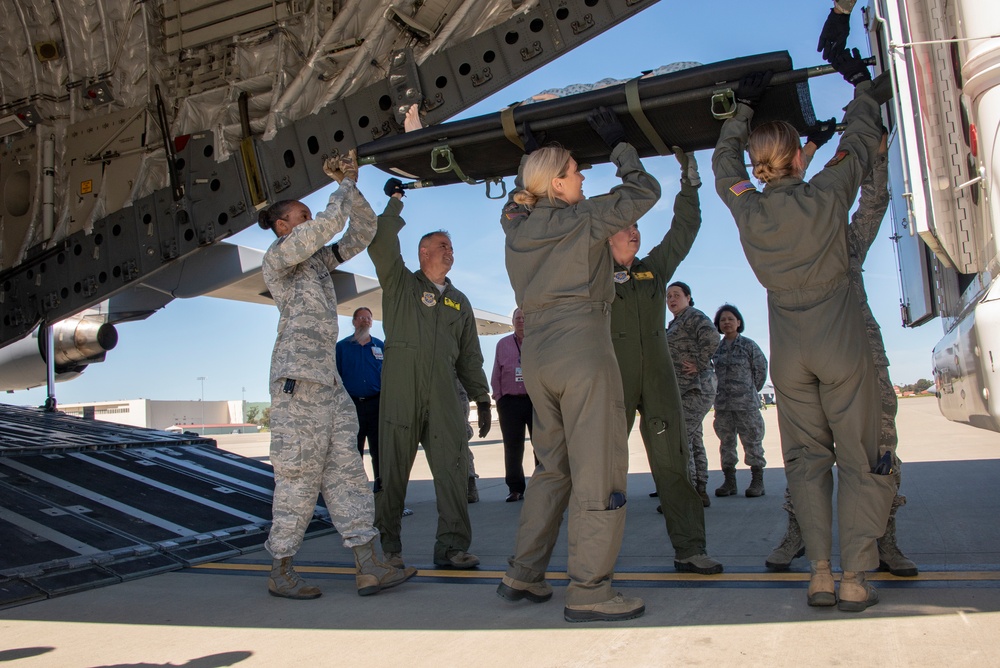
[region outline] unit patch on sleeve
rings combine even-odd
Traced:
[[[730,191],[738,197],[749,191],[756,191],[756,188],[750,180],[743,180],[731,186]]]
[[[839,150],[834,156],[828,163],[826,163],[825,167],[832,167],[837,165],[849,156],[849,152],[845,150]]]

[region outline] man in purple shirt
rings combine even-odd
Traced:
[[[514,334],[501,339],[497,344],[494,366],[491,381],[493,398],[496,402],[501,432],[503,437],[505,457],[505,481],[509,489],[506,502],[522,501],[526,486],[523,465],[526,427],[530,436],[532,429],[532,404],[525,387],[521,363],[521,346],[524,336],[524,317],[520,309],[515,309],[513,316]]]

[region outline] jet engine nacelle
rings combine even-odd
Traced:
[[[54,343],[55,377],[57,383],[77,378],[89,364],[105,361],[106,352],[117,346],[118,335],[114,326],[90,315],[83,314],[53,324]],[[10,391],[28,389],[46,384],[47,375],[44,331],[37,327],[30,335],[0,350],[0,391]]]

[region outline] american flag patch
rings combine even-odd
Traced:
[[[748,191],[752,190],[756,191],[756,187],[752,183],[750,180],[743,180],[733,185],[730,189],[731,192],[738,197]]]

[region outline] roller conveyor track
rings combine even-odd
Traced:
[[[268,464],[217,449],[212,439],[93,421],[35,409],[0,406],[0,608],[110,584],[261,549],[270,523],[274,473]],[[323,508],[318,506],[306,536],[334,531]]]

